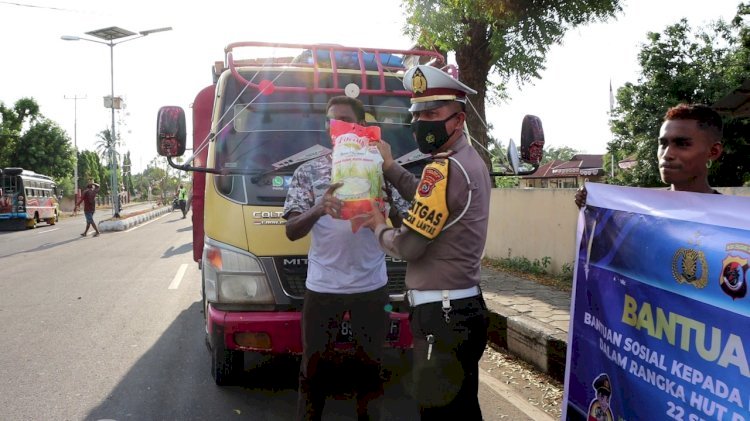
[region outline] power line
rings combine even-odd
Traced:
[[[57,7],[43,6],[28,4],[13,2],[0,0],[0,3],[9,5],[14,6],[22,7],[35,8],[53,10],[63,11],[70,12],[79,12],[78,10],[59,8]]]

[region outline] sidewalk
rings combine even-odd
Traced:
[[[510,353],[531,364],[560,381],[564,381],[566,353],[570,312],[571,293],[556,290],[532,281],[494,270],[483,266],[481,285],[486,302],[491,314],[490,319],[490,345],[507,349]]]

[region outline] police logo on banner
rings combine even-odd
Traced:
[[[672,272],[675,279],[680,283],[687,283],[699,288],[704,288],[707,284],[708,277],[707,274],[708,270],[705,255],[702,251],[686,248],[679,248],[674,256],[672,263]]]
[[[748,259],[740,256],[730,254],[723,260],[719,283],[722,291],[734,299],[745,298],[747,291],[747,285]],[[750,254],[750,245],[739,243],[731,243],[726,246],[726,252],[738,252]]]

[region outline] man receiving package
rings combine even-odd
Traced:
[[[303,353],[299,377],[298,420],[320,420],[326,396],[338,380],[331,375],[335,357],[334,343],[345,312],[349,312],[357,370],[353,375],[356,380],[357,416],[361,419],[377,419],[383,388],[380,372],[380,364],[389,320],[388,307],[389,297],[386,287],[387,277],[384,256],[371,230],[354,230],[350,221],[342,219],[343,203],[333,194],[343,183],[331,184],[333,157],[329,154],[303,163],[294,173],[284,207],[287,237],[293,241],[312,233],[312,240],[308,255],[308,268],[302,316],[302,337]],[[357,99],[342,96],[332,98],[327,105],[328,126],[348,125],[356,131],[365,120],[365,113],[362,103]]]

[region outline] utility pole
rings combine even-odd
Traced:
[[[137,33],[118,27],[109,27],[87,32],[85,33],[100,40],[67,35],[60,36],[62,40],[71,41],[77,41],[82,40],[105,45],[110,48],[110,97],[104,97],[106,107],[111,109],[111,132],[110,130],[111,141],[109,153],[110,157],[111,185],[111,191],[113,211],[113,217],[119,218],[120,207],[119,198],[119,186],[117,182],[116,151],[116,143],[117,139],[115,123],[115,108],[120,109],[120,102],[121,98],[115,98],[114,93],[114,61],[113,57],[114,47],[119,44],[141,38],[153,33],[168,31],[173,29],[170,27],[166,27],[141,31]],[[116,43],[115,40],[121,40]]]
[[[77,133],[77,101],[80,99],[87,99],[87,96],[80,97],[76,95],[69,97],[65,94],[64,99],[70,99],[74,100],[74,145],[75,153],[74,176],[74,204],[78,199],[78,164]]]

